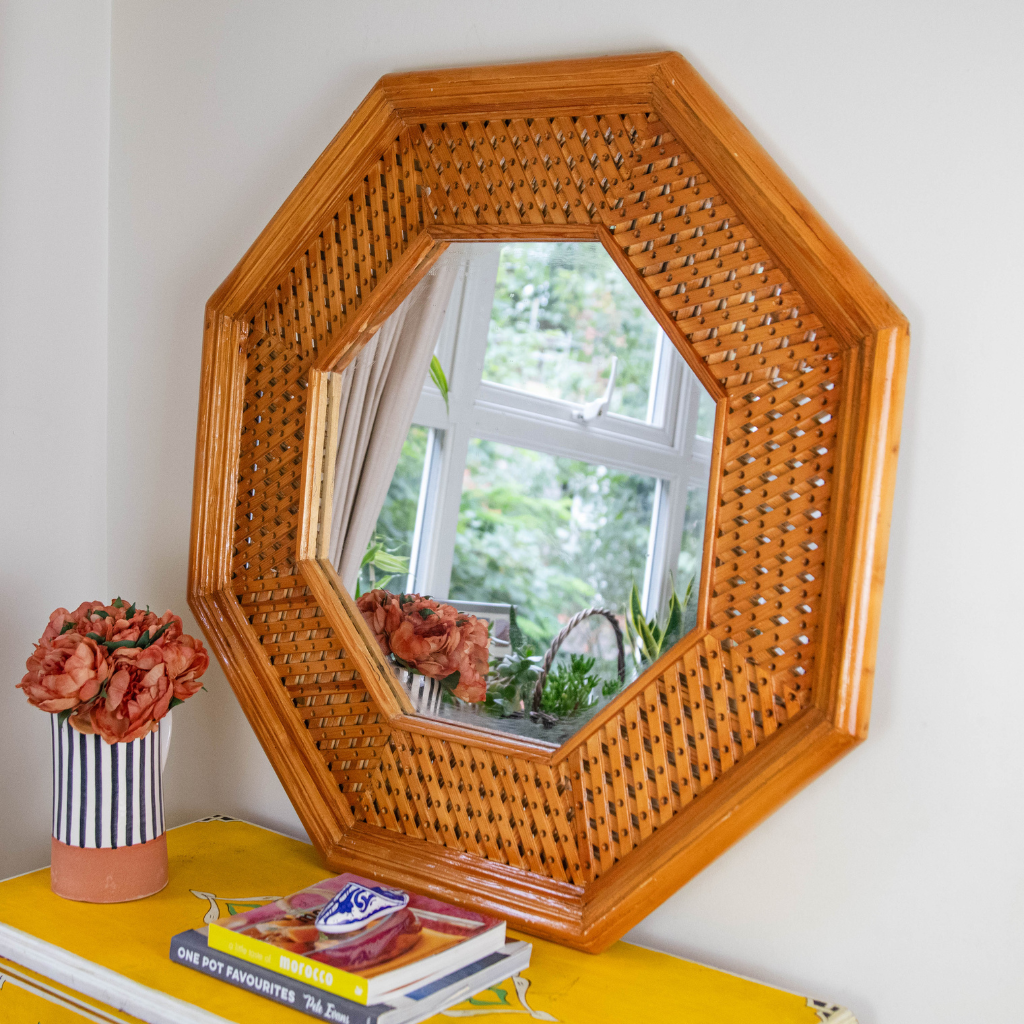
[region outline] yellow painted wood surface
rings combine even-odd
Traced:
[[[86,1020],[98,1024],[139,1024],[138,1018],[116,1010],[95,999],[84,995],[0,956],[0,1021],[4,1024],[82,1024]]]
[[[48,868],[0,883],[0,922],[169,995],[190,1002],[237,1024],[283,1024],[314,1019],[171,962],[168,952],[172,935],[307,886],[327,876],[312,846],[244,822],[214,818],[168,831],[170,882],[161,893],[139,902],[102,906],[65,901],[50,892]],[[664,954],[619,942],[597,957],[541,940],[534,939],[533,962],[516,987],[512,979],[432,1019],[436,1023],[463,1018],[486,1021],[544,1019],[570,1024],[620,1024],[625,1021],[690,1021],[702,1024],[811,1024],[821,1019],[803,998]],[[6,1024],[77,1024],[84,1016],[7,981],[0,990],[0,1020]],[[135,1021],[84,997],[101,1020]],[[20,974],[34,973],[14,964]],[[59,984],[54,989],[75,995]]]

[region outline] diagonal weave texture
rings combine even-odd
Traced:
[[[730,396],[725,469],[719,488],[710,634],[658,664],[658,674],[615,711],[589,723],[575,751],[548,771],[555,798],[535,814],[541,782],[527,762],[400,732],[392,733],[311,598],[242,604],[253,627],[281,678],[312,738],[362,821],[576,884],[592,880],[632,850],[809,702],[814,628],[830,488],[830,446],[838,402],[839,348],[770,256],[693,158],[649,111],[625,114],[422,125],[398,137],[343,205],[309,241],[300,261],[251,315],[236,536],[242,539],[233,560],[237,588],[294,572],[306,363],[396,265],[424,224],[605,224],[647,287]],[[343,716],[311,718],[311,706],[353,703]],[[379,757],[348,761],[338,750],[371,747]],[[303,618],[309,629],[286,633]],[[295,675],[306,664],[312,676]]]
[[[367,142],[304,235],[264,233],[288,260],[232,314],[239,351],[234,485],[220,497],[234,509],[230,558],[215,590],[236,606],[211,617],[196,586],[198,612],[278,770],[328,862],[350,864],[511,915],[521,925],[591,949],[605,944],[767,811],[735,812],[741,790],[793,778],[763,802],[768,809],[864,735],[868,713],[841,685],[845,662],[832,652],[847,613],[850,570],[828,552],[867,544],[841,519],[833,540],[836,495],[852,509],[865,475],[860,448],[837,432],[845,415],[852,438],[876,387],[865,348],[839,340],[748,220],[760,200],[736,177],[739,195],[728,195],[667,122],[684,118],[670,95],[665,119],[649,101],[616,107],[558,104],[526,113],[517,101],[508,116],[384,118],[377,141]],[[719,403],[698,627],[555,753],[483,732],[455,731],[411,716],[395,701],[348,598],[313,554],[325,438],[324,404],[315,397],[319,375],[348,361],[452,238],[599,238]],[[807,280],[849,337],[845,310],[807,264]],[[308,785],[286,771],[288,744],[303,747]],[[750,165],[764,178],[753,143],[730,123],[730,149],[752,153]],[[343,811],[321,810],[313,788],[336,787]],[[899,314],[869,293],[895,325],[896,359],[906,347]],[[731,175],[731,163],[697,130],[693,138]],[[243,651],[226,626],[236,615],[247,633]],[[711,104],[690,70],[692,105]],[[709,814],[727,839],[701,838]],[[666,865],[660,891],[647,885],[655,865]],[[396,78],[396,110],[413,87]],[[280,726],[267,726],[267,708],[283,708]],[[376,862],[375,850],[389,850],[389,871]],[[685,62],[669,54],[675,84]],[[852,371],[854,411],[844,411]],[[653,893],[628,907],[630,890]],[[323,180],[342,173],[328,160]]]

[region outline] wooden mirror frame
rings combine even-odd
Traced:
[[[908,328],[904,317],[733,115],[678,53],[388,75],[373,88],[206,307],[189,576],[189,602],[309,835],[331,870],[352,870],[508,918],[514,926],[584,950],[601,951],[784,801],[866,736],[907,358]],[[717,403],[697,629],[648,669],[561,748],[412,715],[354,604],[325,558],[317,531],[327,432],[326,371],[345,366],[452,240],[600,240]]]

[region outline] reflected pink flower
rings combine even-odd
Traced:
[[[388,656],[391,652],[389,637],[400,625],[402,617],[397,596],[385,590],[374,589],[358,598],[357,606],[372,631],[384,655]]]
[[[373,591],[359,599],[358,605],[385,655],[390,654],[417,673],[436,679],[446,679],[458,671],[459,679],[454,691],[456,697],[469,702],[479,702],[485,698],[488,666],[489,637],[486,623],[473,616],[458,612],[452,605],[416,594],[392,595],[385,591]]]

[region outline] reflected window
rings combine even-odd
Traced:
[[[382,587],[396,595],[428,595],[460,616],[483,619],[490,633],[485,689],[457,688],[452,663],[426,677],[395,655],[396,674],[418,712],[561,744],[645,667],[647,654],[628,612],[663,623],[676,613],[678,637],[695,625],[715,405],[605,250],[597,243],[452,244],[438,265],[455,280],[434,347],[435,363],[424,381],[357,578],[360,592]],[[557,644],[549,675],[533,691],[542,657]],[[562,637],[573,617],[596,607],[604,612],[586,618]],[[433,606],[414,606],[427,625]]]
[[[707,392],[701,389],[699,395],[699,400],[696,425],[695,430],[696,434],[704,438],[710,439],[713,433],[714,426],[715,406],[713,399]]]

